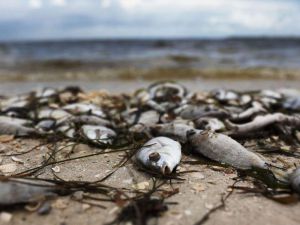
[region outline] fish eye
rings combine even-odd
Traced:
[[[155,162],[157,162],[160,158],[160,154],[157,152],[151,152],[153,153],[149,154],[149,160]]]

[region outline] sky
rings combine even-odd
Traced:
[[[300,0],[0,0],[0,40],[33,40],[56,39],[123,38],[216,38],[232,36],[300,36]]]

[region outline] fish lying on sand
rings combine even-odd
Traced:
[[[145,143],[143,147],[136,153],[136,160],[144,166],[154,170],[163,174],[163,175],[170,174],[179,163],[181,159],[181,144],[169,138],[165,137],[157,137],[152,139]]]

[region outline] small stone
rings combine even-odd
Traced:
[[[12,220],[12,216],[14,216],[10,213],[6,212],[1,212],[0,215],[0,221],[2,221],[4,223],[8,223]]]
[[[143,190],[147,188],[148,186],[149,188],[149,182],[143,181],[145,182],[141,182],[133,185],[133,189],[134,188],[138,190]]]
[[[192,215],[192,212],[189,210],[185,210],[184,213],[187,217],[188,216]]]
[[[210,209],[212,209],[214,207],[213,204],[205,203],[205,208]]]
[[[101,176],[101,174],[97,174],[93,176],[96,178],[100,178]]]
[[[10,174],[16,171],[17,167],[15,163],[8,163],[10,164],[5,164],[0,166],[0,171],[6,175],[6,174]]]
[[[58,166],[56,166],[52,168],[52,171],[56,173],[59,173],[60,171],[60,167]]]
[[[21,159],[14,156],[11,157],[12,161],[22,164],[24,164],[24,161]]]
[[[83,203],[81,206],[83,211],[85,211],[89,209],[90,207],[91,209],[91,205],[89,204]]]

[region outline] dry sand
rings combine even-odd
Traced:
[[[221,196],[229,191],[228,186],[232,185],[237,172],[220,169],[213,169],[207,165],[195,165],[181,164],[181,170],[196,170],[200,172],[187,174],[182,177],[186,179],[182,184],[173,184],[179,188],[179,193],[167,200],[171,202],[178,202],[177,206],[172,204],[169,209],[157,222],[162,225],[181,224],[187,225],[195,223],[212,207],[220,203]],[[227,200],[225,209],[219,210],[211,216],[205,224],[265,224],[290,224],[300,224],[300,204],[284,205],[275,202],[260,195],[244,194],[234,191],[231,197]],[[115,205],[109,203],[105,204],[107,210],[73,201],[68,197],[62,197],[52,202],[53,208],[49,214],[43,216],[22,209],[11,211],[9,207],[4,210],[12,214],[12,220],[6,224],[16,225],[23,224],[38,225],[43,224],[56,225],[103,224],[113,219],[118,211]],[[56,175],[67,180],[73,180],[92,181],[97,179],[112,170],[113,166],[120,161],[120,153],[101,155],[60,164],[60,172]],[[284,86],[299,87],[299,82],[278,81],[263,81],[215,82],[198,80],[197,82],[190,81],[182,82],[193,90],[200,89],[210,89],[222,87],[237,89],[280,88]],[[130,162],[105,181],[109,184],[118,187],[130,187],[135,184],[145,181],[151,183],[150,176],[143,172],[137,171],[135,166]],[[105,88],[110,91],[117,92],[129,91],[147,84],[142,81],[135,82],[121,82],[77,83],[87,89],[94,89]],[[0,164],[13,163],[11,157],[5,157],[1,155],[18,151],[25,151],[38,144],[38,140],[16,139],[10,142],[2,144],[4,151],[0,155],[4,160]],[[47,151],[47,148],[40,148],[31,152],[17,157],[23,160],[25,164],[18,164],[17,172],[39,164]],[[0,94],[11,94],[20,93],[36,87],[35,83],[11,83],[0,85]],[[92,153],[98,151],[85,145],[81,145],[75,149],[71,157]],[[50,165],[38,176],[43,177],[53,177]],[[47,86],[63,86],[68,83],[43,83]],[[199,159],[199,156],[185,156],[185,160],[192,160]],[[280,163],[275,155],[267,160]],[[280,156],[283,160],[291,162],[295,160],[287,157]],[[0,225],[5,223],[1,220]],[[246,185],[251,183],[240,183]]]

